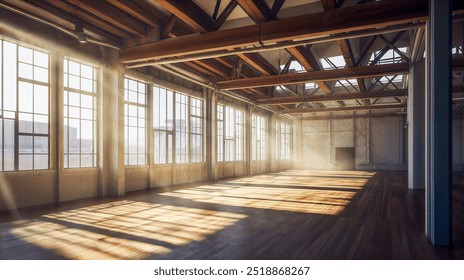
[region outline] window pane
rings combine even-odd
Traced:
[[[146,111],[145,104],[138,104],[139,96],[142,95],[146,96],[145,84],[131,79],[126,78],[124,82],[125,86],[125,103],[124,107],[125,133],[125,163],[128,165],[132,165],[145,164],[146,150],[146,139],[145,135],[146,131]]]
[[[36,115],[38,114],[34,115],[34,133],[39,134],[48,134],[49,129],[48,116],[46,115]]]
[[[68,89],[65,87],[64,95],[65,109],[69,118],[64,118],[68,123],[65,127],[65,157],[70,162],[65,168],[82,167],[92,167],[96,166],[96,110],[96,97],[97,95],[95,85],[96,70],[94,67],[69,60],[65,60],[65,77],[68,73],[69,81]],[[86,93],[73,92],[69,92],[71,88],[82,89]]]
[[[29,64],[33,64],[33,50],[20,46],[18,48],[18,57],[19,61],[28,63]]]
[[[37,81],[41,82],[48,83],[48,69],[40,67],[34,67],[34,80]]]
[[[47,169],[49,168],[48,155],[35,155],[34,158],[34,169]]]
[[[19,170],[32,170],[33,168],[33,156],[31,155],[19,155],[19,167],[18,165]]]
[[[48,137],[41,137],[37,136],[35,137],[34,138],[34,153],[37,154],[47,154],[49,153],[48,142]]]
[[[36,51],[34,51],[34,64],[36,65],[44,68],[48,68],[49,66],[49,62],[48,64],[49,58],[48,54],[42,52]]]
[[[48,114],[49,99],[48,98],[49,94],[48,87],[43,86],[39,85],[35,85],[34,88],[34,113],[47,114]]]
[[[33,133],[33,116],[35,115],[31,114],[19,113],[19,133]]]
[[[33,97],[32,99],[33,93],[33,86],[31,83],[19,82],[19,86],[18,90],[19,96],[19,111],[24,112],[28,112],[32,113],[33,111]]]
[[[22,78],[29,79],[33,79],[33,66],[29,64],[19,63],[18,76]]]
[[[15,121],[13,120],[5,119],[4,122],[4,133],[3,137],[4,151],[4,171],[9,171],[14,170],[15,160],[14,161],[15,151],[15,130],[14,125]]]

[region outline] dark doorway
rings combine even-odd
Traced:
[[[335,164],[337,169],[340,170],[354,170],[355,164],[355,160],[354,162],[355,156],[355,152],[354,147],[336,147],[335,154]]]

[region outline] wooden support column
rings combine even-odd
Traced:
[[[409,90],[408,101],[408,111],[407,115],[408,119],[408,189],[424,189],[425,185],[425,158],[424,154],[425,148],[425,99],[426,95],[425,90],[426,79],[425,72],[425,62],[413,64],[410,69],[408,90]]]
[[[451,54],[450,50],[451,44],[451,0],[431,0],[429,8],[430,18],[428,33],[429,39],[427,54],[428,70],[428,90],[426,102],[426,120],[427,126],[426,149],[427,153],[426,159],[426,234],[434,245],[447,246],[451,245],[451,192],[452,188],[451,173]]]

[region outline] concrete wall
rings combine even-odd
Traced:
[[[302,154],[300,162],[297,164],[299,168],[312,169],[332,169],[337,168],[335,160],[335,151],[337,147],[353,147],[355,152],[355,168],[361,170],[367,169],[390,170],[406,170],[404,144],[405,138],[403,116],[399,116],[379,117],[368,118],[364,117],[355,117],[339,119],[315,120],[305,120],[301,121],[301,136]]]
[[[126,166],[124,171],[125,183],[125,191],[128,192],[134,191],[143,190],[148,188],[149,180],[149,166]]]
[[[260,174],[265,173],[270,171],[269,165],[269,161],[268,160],[264,160],[262,161],[252,161],[251,164],[251,168],[250,172],[252,175],[255,174]]]

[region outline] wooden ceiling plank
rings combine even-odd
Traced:
[[[120,10],[112,6],[107,3],[102,1],[86,0],[67,0],[68,2],[77,6],[87,11],[117,27],[126,31],[134,35],[141,37],[145,37],[147,32],[146,25],[142,22],[132,17]]]
[[[64,11],[78,18],[82,21],[90,24],[94,26],[97,26],[102,29],[117,36],[124,38],[131,38],[133,34],[120,29],[105,21],[100,19],[97,17],[80,8],[65,2],[53,0],[41,0],[54,7]]]
[[[217,83],[219,89],[234,89],[260,87],[282,85],[324,81],[334,81],[344,79],[375,77],[396,74],[407,74],[409,71],[409,63],[393,63],[395,64],[390,64],[367,66],[329,70],[300,73],[292,73],[288,74],[258,77],[246,79],[242,79],[223,81]]]
[[[377,91],[367,92],[363,94],[359,93],[344,93],[334,94],[316,95],[305,97],[298,96],[286,97],[263,98],[255,100],[260,104],[265,105],[290,104],[296,104],[306,102],[314,102],[335,101],[354,100],[362,98],[371,98],[394,97],[399,97],[406,96],[408,93],[407,89],[402,89],[398,90]]]
[[[177,16],[180,20],[184,22],[198,32],[202,33],[207,32],[213,30],[214,20],[202,9],[192,1],[176,0],[157,0],[156,2],[161,5],[173,14]]]
[[[383,104],[379,105],[359,106],[355,106],[333,107],[318,108],[298,109],[293,109],[281,110],[280,112],[284,114],[297,114],[308,113],[331,112],[335,112],[344,111],[342,112],[351,111],[371,110],[388,109],[397,109],[406,108],[407,104],[398,103],[396,104]]]
[[[231,0],[224,10],[222,12],[219,17],[215,20],[213,30],[219,30],[236,7],[237,5],[237,1],[235,0]]]
[[[169,40],[141,46],[123,49],[120,56],[121,63],[137,62],[149,59],[157,59],[184,55],[205,53],[239,47],[250,47],[262,43],[270,44],[287,40],[300,39],[308,39],[342,32],[366,30],[372,28],[379,28],[394,24],[405,23],[426,19],[428,12],[427,1],[410,0],[399,5],[395,0],[394,5],[388,1],[375,2],[367,4],[353,6],[275,21],[267,22],[260,24],[183,37],[176,40]]]
[[[164,22],[153,13],[156,9],[147,10],[147,7],[142,8],[136,4],[142,1],[113,0],[106,0],[107,2],[129,14],[135,18],[139,20],[152,27],[161,26]]]

